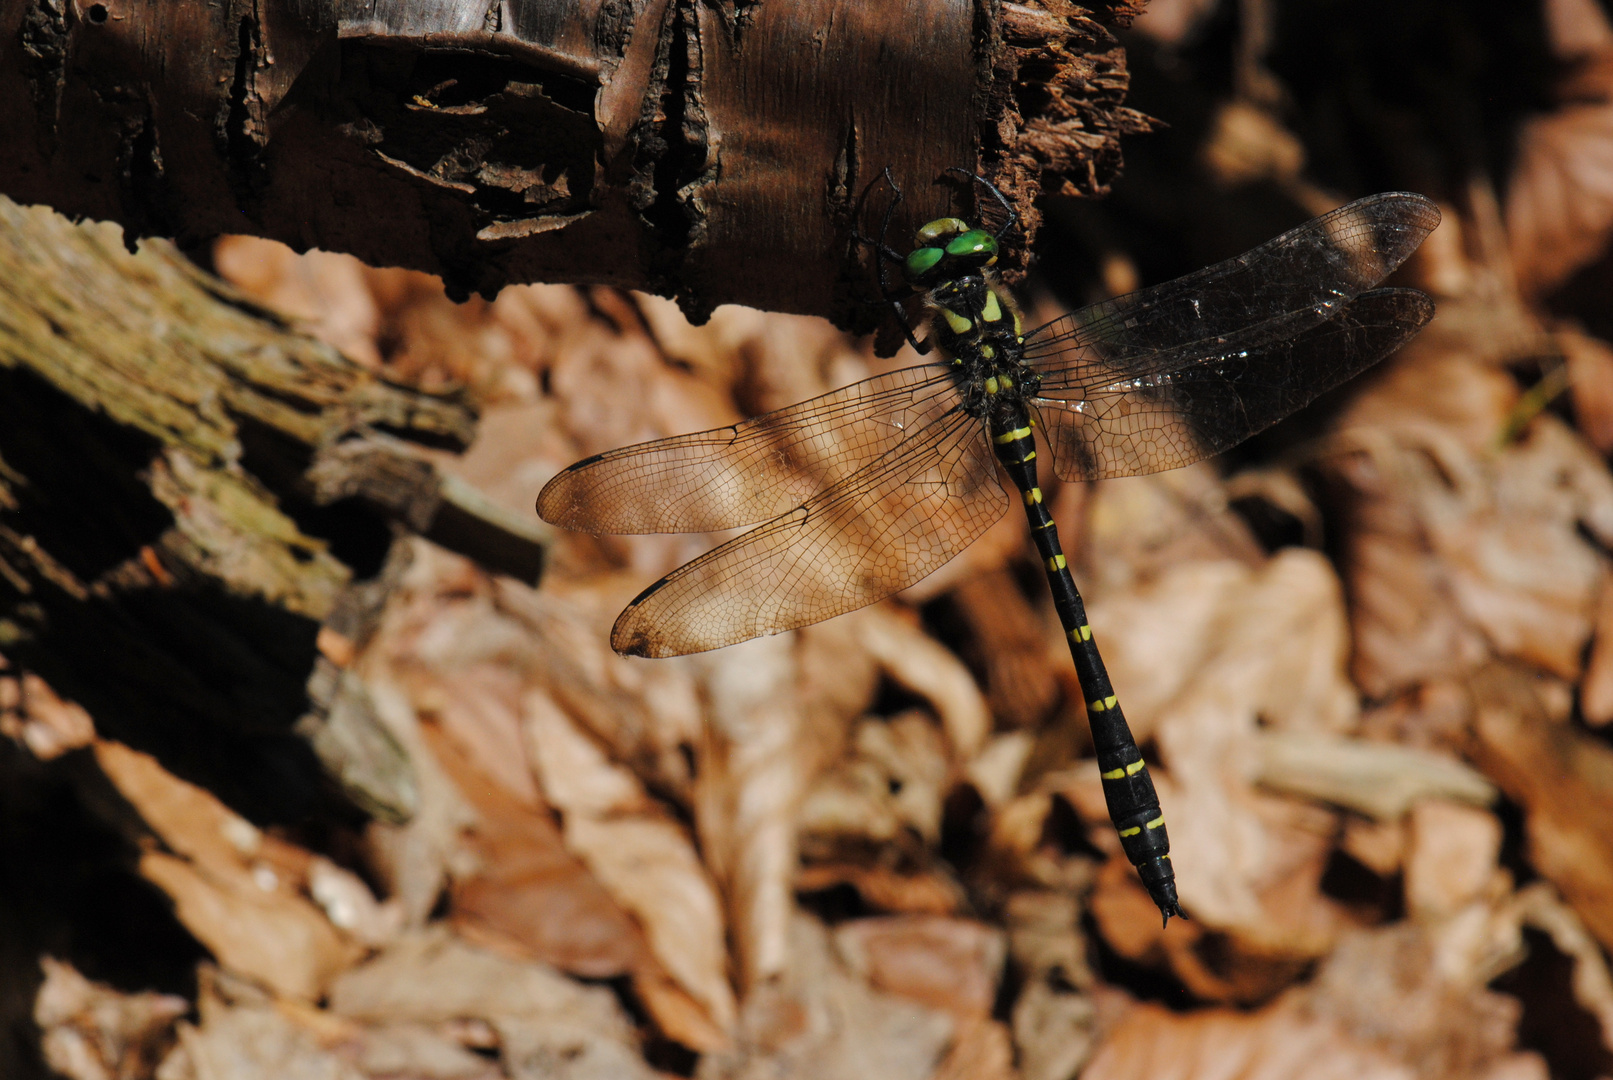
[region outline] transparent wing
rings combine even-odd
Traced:
[[[1166,283],[1082,309],[1029,333],[1025,356],[1044,376],[1043,390],[1071,390],[1078,395],[1131,378],[1176,372],[1203,357],[1217,357],[1291,336],[1328,319],[1353,298],[1379,284],[1413,252],[1440,221],[1440,212],[1430,200],[1412,193],[1386,193],[1360,199],[1298,227],[1239,256]]]
[[[681,567],[643,593],[621,613],[612,632],[612,647],[625,654],[660,657],[708,650],[818,622],[874,602],[907,587],[944,565],[1004,514],[1007,503],[981,421],[956,407],[849,477],[784,514]]]
[[[629,446],[579,461],[555,476],[538,496],[537,511],[544,520],[573,530],[594,533],[634,533],[718,531],[768,521],[835,486],[956,405],[959,400],[948,367],[932,363],[894,371],[728,427]]]
[[[1223,451],[1271,425],[1378,362],[1408,341],[1435,314],[1432,299],[1413,289],[1381,289],[1361,294],[1320,325],[1308,325],[1289,337],[1284,326],[1264,341],[1238,334],[1242,346],[1211,353],[1199,353],[1171,368],[1098,382],[1079,390],[1044,392],[1033,401],[1059,477],[1069,480],[1089,480],[1170,470]]]

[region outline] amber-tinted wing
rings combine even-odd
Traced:
[[[594,533],[715,532],[769,521],[844,481],[931,421],[951,411],[959,399],[947,366],[927,364],[891,372],[731,426],[629,446],[579,461],[556,475],[538,496],[537,511],[544,520],[573,530]]]
[[[1333,320],[1404,261],[1440,221],[1437,207],[1419,194],[1387,193],[1355,201],[1239,256],[1178,279],[1075,312],[1027,335],[1025,358],[1043,375],[1040,393],[1056,470],[1065,479],[1093,479],[1173,469],[1234,445],[1387,355],[1427,320],[1427,298],[1402,289],[1354,311],[1354,330],[1306,338],[1314,328]],[[1295,364],[1306,356],[1316,369]]]
[[[792,510],[686,564],[642,593],[617,619],[610,643],[620,653],[659,657],[703,651],[811,624],[870,604],[913,584],[946,563],[1002,516],[1007,505],[982,423],[956,405],[862,468]]]
[[[1238,349],[1212,355],[1200,355],[1174,369],[1097,384],[1078,393],[1057,393],[1033,399],[1058,474],[1065,479],[1094,479],[1142,474],[1176,468],[1231,448],[1368,368],[1406,343],[1435,314],[1432,300],[1414,289],[1381,289],[1362,294],[1323,323],[1307,327],[1293,337],[1278,332],[1265,342],[1245,340]]]

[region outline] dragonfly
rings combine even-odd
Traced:
[[[911,586],[955,557],[1009,510],[1005,479],[1022,505],[1082,690],[1109,813],[1123,850],[1163,917],[1182,916],[1164,818],[1152,779],[1108,675],[1037,477],[1037,433],[1061,481],[1082,482],[1172,470],[1227,450],[1359,374],[1402,346],[1434,316],[1434,302],[1416,289],[1378,287],[1440,222],[1439,209],[1422,195],[1398,192],[1360,198],[1223,263],[1026,328],[1023,312],[994,269],[1016,217],[1006,197],[981,177],[969,175],[996,198],[1008,220],[993,232],[955,216],[924,223],[905,257],[878,240],[881,289],[893,304],[885,269],[893,261],[927,313],[926,341],[903,328],[927,360],[722,428],[642,443],[585,458],[557,474],[538,496],[537,511],[549,523],[587,533],[711,532],[750,528],[653,583],[627,606],[612,628],[611,645],[623,655],[666,657],[710,650],[808,625],[869,605]]]

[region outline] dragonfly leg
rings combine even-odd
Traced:
[[[994,235],[997,240],[1001,241],[1004,235],[1018,223],[1018,213],[1001,190],[982,176],[960,167],[947,167],[946,172],[954,172],[967,177],[985,188],[1002,207],[1007,215],[1007,219]]]

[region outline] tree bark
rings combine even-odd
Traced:
[[[295,819],[323,801],[320,762],[359,807],[386,818],[406,817],[415,801],[412,772],[402,750],[373,716],[362,684],[345,669],[405,561],[400,536],[416,531],[528,581],[537,578],[545,533],[537,520],[504,513],[437,470],[424,447],[462,448],[472,436],[475,415],[463,404],[392,386],[269,316],[163,244],[148,242],[132,256],[109,226],[72,226],[45,209],[24,210],[0,198],[0,651],[6,664],[39,674],[61,695],[87,707],[102,733],[147,750],[250,812]]]
[[[190,250],[225,232],[248,233],[440,274],[453,292],[491,294],[512,281],[597,282],[675,296],[697,321],[719,302],[830,316],[842,326],[870,327],[867,257],[851,244],[861,194],[887,165],[907,192],[894,224],[904,234],[926,218],[968,209],[973,192],[942,170],[955,165],[976,170],[1007,192],[1031,235],[1039,189],[1099,193],[1117,171],[1120,134],[1146,129],[1146,119],[1121,105],[1128,85],[1124,57],[1108,28],[1131,17],[1130,0],[1098,0],[1088,9],[1059,0],[908,0],[900,4],[839,0],[220,0],[0,0],[0,193],[123,225],[128,237],[169,236]]]

